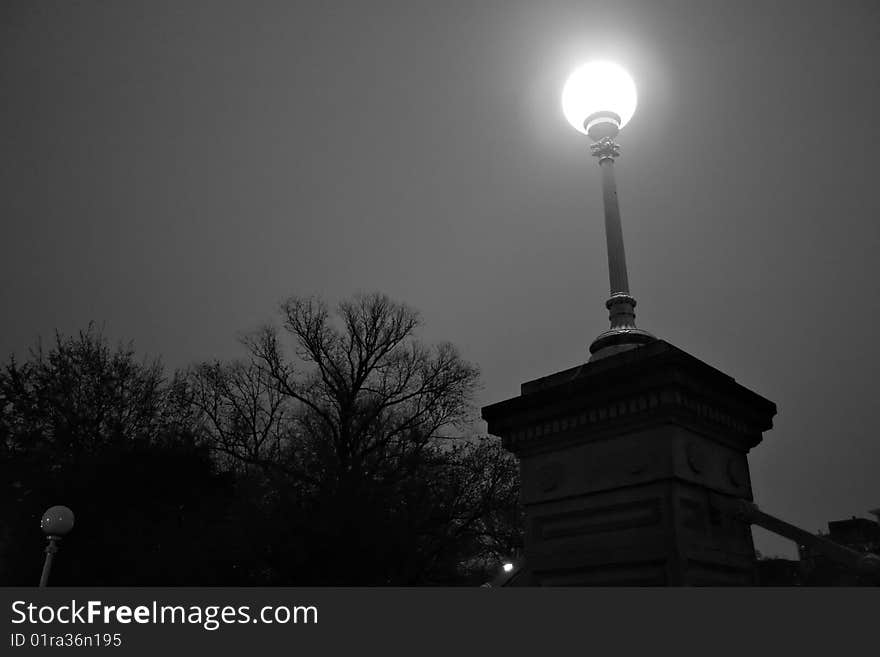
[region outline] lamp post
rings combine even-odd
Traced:
[[[66,506],[53,506],[46,511],[41,520],[41,528],[48,540],[48,544],[44,551],[46,555],[39,586],[46,588],[55,554],[59,551],[58,544],[64,536],[70,532],[74,525],[74,513]]]
[[[589,347],[592,361],[640,346],[656,339],[653,335],[636,327],[634,309],[636,305],[635,298],[630,294],[616,185],[614,174],[614,159],[620,155],[620,146],[613,140],[633,116],[637,102],[636,88],[629,74],[622,68],[609,62],[591,62],[577,69],[569,78],[563,91],[562,102],[564,114],[573,127],[593,140],[591,147],[592,155],[597,157],[601,171],[610,287],[610,296],[605,305],[609,311],[610,329],[600,334]]]
[[[501,436],[503,446],[519,458],[524,522],[524,557],[498,585],[551,586],[688,585],[754,585],[754,546],[748,522],[722,510],[725,502],[753,499],[747,454],[771,427],[777,406],[680,349],[635,327],[634,298],[629,287],[614,170],[620,147],[614,141],[636,108],[636,87],[627,73],[611,63],[591,63],[577,70],[567,82],[561,104],[571,126],[592,140],[602,179],[610,290],[610,327],[590,344],[591,363],[522,383],[520,395],[482,408],[489,434]],[[858,567],[869,569],[873,564],[861,560]]]

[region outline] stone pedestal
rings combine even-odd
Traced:
[[[754,583],[754,548],[749,526],[719,511],[723,499],[752,498],[747,454],[771,427],[776,405],[739,384],[726,375],[668,343],[659,341],[524,384],[520,396],[481,409],[491,434],[501,436],[504,446],[520,458],[522,499],[526,515],[524,565],[514,583],[528,585],[748,585]]]

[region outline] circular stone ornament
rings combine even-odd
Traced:
[[[696,444],[696,443],[692,442],[687,445],[686,452],[688,463],[691,469],[697,474],[702,473],[705,467],[705,457],[702,449]]]
[[[558,462],[554,462],[543,466],[538,471],[538,483],[542,492],[549,492],[554,490],[560,486],[564,477],[564,468],[562,464]]]
[[[628,470],[630,474],[635,475],[643,474],[649,470],[656,459],[656,455],[652,452],[647,452],[640,450],[638,450],[630,457]]]

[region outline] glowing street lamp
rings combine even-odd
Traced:
[[[574,128],[592,139],[591,152],[598,159],[601,170],[610,284],[610,297],[606,303],[610,316],[611,328],[598,336],[590,346],[591,361],[640,346],[656,339],[651,334],[636,327],[634,309],[636,302],[629,290],[622,231],[614,172],[614,159],[619,156],[620,146],[613,140],[632,117],[637,105],[637,92],[633,80],[623,68],[610,62],[599,61],[586,64],[578,69],[569,78],[561,95],[564,115]]]
[[[43,588],[47,586],[50,573],[55,554],[59,551],[58,544],[63,537],[71,531],[74,525],[74,513],[66,506],[53,506],[46,511],[41,520],[41,527],[48,540],[48,544],[44,551],[46,555],[39,586]]]

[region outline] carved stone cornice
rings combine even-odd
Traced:
[[[722,442],[735,444],[761,434],[760,429],[747,418],[739,417],[729,409],[678,389],[659,389],[625,396],[616,399],[590,403],[578,411],[544,415],[540,417],[526,418],[499,429],[505,449],[517,452],[554,444],[559,440],[576,442],[603,439],[610,433],[618,433],[622,424],[646,426],[670,421],[703,426]],[[731,438],[737,433],[741,440],[724,440],[725,435]]]
[[[664,341],[659,340],[633,350],[523,385],[523,395],[483,408],[482,415],[489,425],[489,432],[502,437],[505,447],[515,452],[550,449],[562,442],[586,442],[603,439],[628,428],[674,423],[687,425],[741,452],[746,452],[760,442],[762,433],[772,427],[772,418],[776,412],[775,404],[738,384],[733,379]]]

